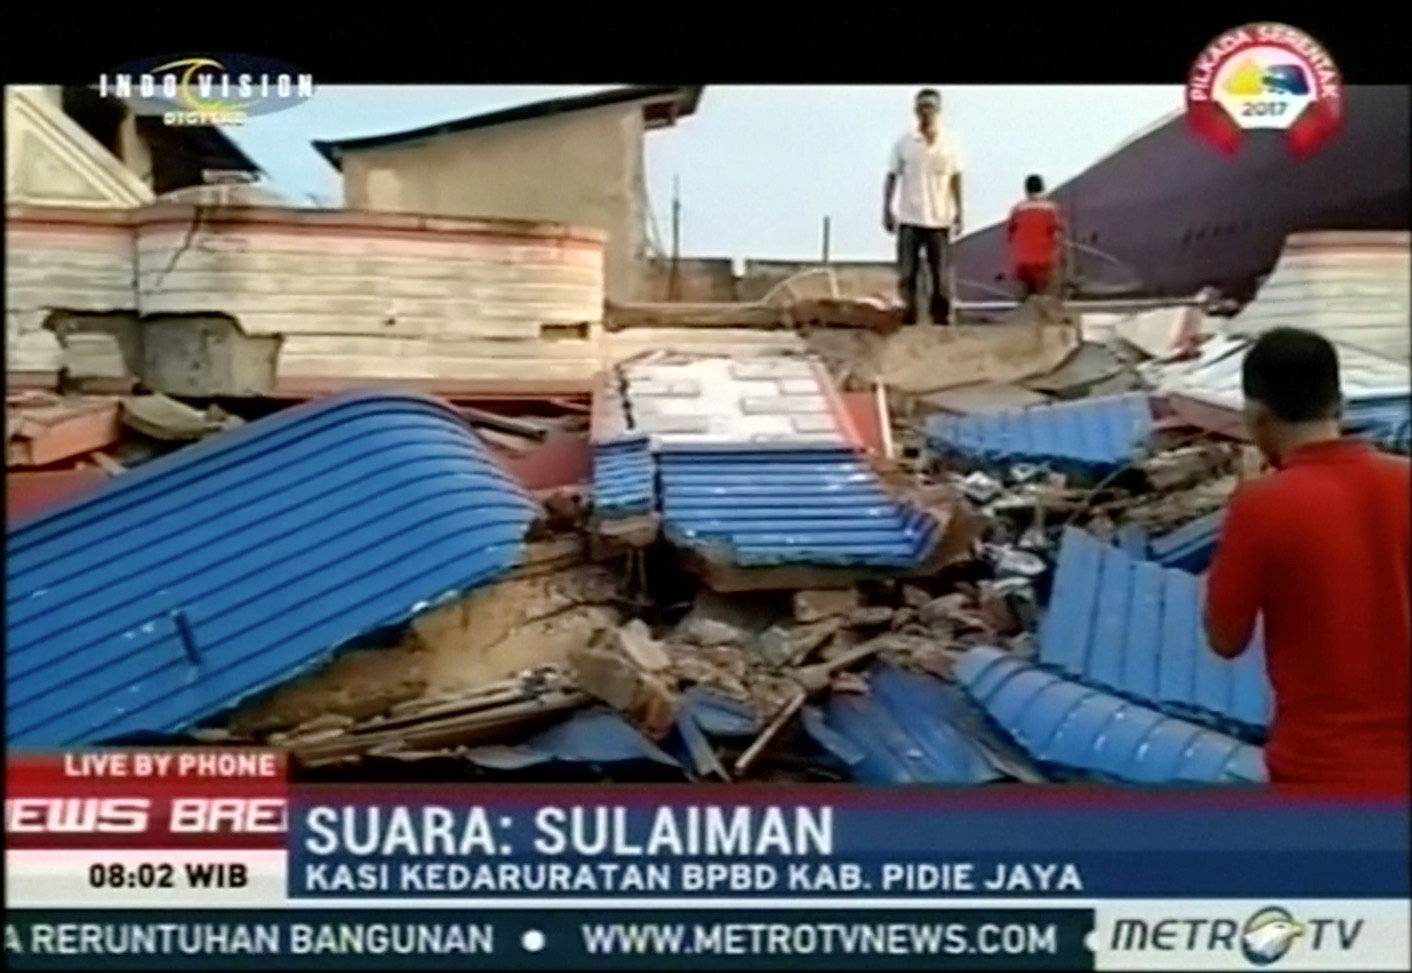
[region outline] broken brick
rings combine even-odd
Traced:
[[[969,600],[965,594],[957,593],[953,593],[935,598],[920,610],[920,620],[929,627],[947,624],[954,620],[958,613],[963,611]]]
[[[570,661],[575,681],[583,691],[601,700],[611,707],[621,712],[631,712],[638,698],[639,686],[643,676],[625,656],[617,652],[594,648],[584,648],[571,654]]]
[[[859,606],[859,596],[854,588],[844,589],[821,589],[803,590],[795,592],[793,602],[794,617],[797,621],[805,623],[818,621],[829,617],[846,615]]]
[[[933,595],[921,588],[914,585],[902,585],[902,599],[907,606],[914,609],[920,609],[933,600]]]
[[[775,665],[798,664],[843,627],[843,618],[834,617],[797,626],[774,625],[761,634],[757,641],[757,648],[766,661]]]
[[[978,614],[988,627],[1001,635],[1011,635],[1020,631],[1021,625],[1009,605],[1005,593],[986,588],[981,595]]]
[[[919,612],[911,607],[900,609],[893,613],[891,621],[891,628],[895,631],[900,630],[917,621],[919,617]]]
[[[870,690],[867,678],[857,673],[844,671],[835,673],[830,684],[830,688],[833,692],[857,694],[868,694]]]
[[[863,606],[852,610],[849,615],[849,623],[852,627],[861,628],[876,628],[889,625],[893,618],[893,609],[883,606]]]
[[[649,672],[658,672],[671,667],[671,659],[660,642],[653,639],[646,623],[639,619],[633,619],[617,630],[617,644],[632,660],[638,667]]]
[[[728,623],[715,619],[697,616],[686,619],[675,631],[675,636],[681,640],[705,647],[742,644],[746,639],[746,633]]]
[[[638,695],[630,712],[642,730],[651,738],[660,740],[671,730],[675,722],[678,705],[678,696],[670,684],[662,676],[650,675],[642,678],[638,685]]]
[[[940,644],[932,644],[914,653],[911,657],[912,663],[927,672],[940,678],[949,680],[954,678],[955,668],[961,653]]]

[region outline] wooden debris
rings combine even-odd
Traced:
[[[415,711],[389,718],[376,718],[345,728],[324,720],[322,729],[270,736],[269,743],[289,750],[302,763],[313,767],[365,755],[415,749],[431,750],[460,745],[474,745],[512,739],[549,722],[554,717],[586,704],[588,696],[567,684],[562,676],[546,670],[475,691],[457,699],[445,700]]]
[[[505,415],[464,405],[456,407],[458,412],[481,431],[492,430],[515,437],[537,441],[544,441],[554,424],[534,421]]]
[[[109,476],[116,476],[126,472],[126,467],[109,456],[102,452],[93,452],[90,456],[94,463]]]
[[[476,433],[487,442],[497,448],[513,454],[523,456],[533,451],[536,447],[535,443],[512,434],[489,428],[477,428]]]
[[[745,751],[737,758],[732,769],[734,775],[738,777],[746,773],[756,760],[802,707],[809,694],[801,684],[774,715]]]

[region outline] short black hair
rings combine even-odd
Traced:
[[[941,99],[940,92],[934,88],[923,88],[916,93],[915,101],[919,102],[925,99],[934,99],[939,103]]]
[[[1277,419],[1287,422],[1304,422],[1338,417],[1341,405],[1338,358],[1335,348],[1327,339],[1310,331],[1289,327],[1278,327],[1261,334],[1244,357],[1242,371],[1242,386],[1245,397],[1263,404]]]
[[[1044,191],[1044,183],[1042,177],[1037,174],[1031,174],[1026,177],[1024,184],[1025,191],[1028,193],[1039,193]]]

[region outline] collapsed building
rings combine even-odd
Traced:
[[[134,191],[97,206],[33,197],[7,201],[7,744],[56,746],[160,740],[280,747],[306,777],[810,780],[948,784],[1096,780],[1141,784],[1258,784],[1271,707],[1259,636],[1235,663],[1216,657],[1200,632],[1200,589],[1229,493],[1260,469],[1240,430],[1239,356],[1253,335],[1278,322],[1320,329],[1339,345],[1349,433],[1408,452],[1408,234],[1391,230],[1291,235],[1256,298],[1228,320],[1199,298],[1079,307],[968,308],[956,329],[899,328],[897,310],[877,301],[786,287],[759,299],[712,302],[611,301],[605,231],[541,219],[293,209],[237,193],[189,202]],[[34,128],[71,156],[102,158],[72,125]]]

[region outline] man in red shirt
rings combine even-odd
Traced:
[[[1024,297],[1047,292],[1058,260],[1062,233],[1062,222],[1058,205],[1044,196],[1044,185],[1041,176],[1032,174],[1025,179],[1026,198],[1011,210],[1007,231],[1013,277],[1022,285]]]
[[[1409,520],[1412,485],[1408,459],[1382,454],[1364,442],[1340,438],[1341,397],[1336,349],[1319,335],[1291,328],[1276,328],[1259,337],[1242,362],[1246,421],[1254,441],[1276,472],[1243,485],[1232,497],[1206,588],[1206,629],[1213,650],[1231,659],[1249,644],[1257,615],[1263,615],[1267,662],[1276,708],[1265,756],[1271,781],[1346,791],[1407,793],[1409,782],[1409,645],[1412,641]]]

